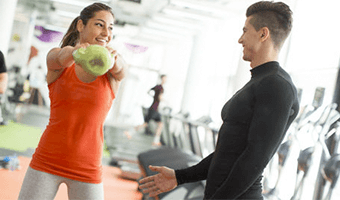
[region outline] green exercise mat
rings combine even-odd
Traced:
[[[38,144],[43,131],[41,128],[32,126],[24,125],[26,124],[16,123],[11,121],[7,126],[0,126],[0,149],[6,149],[15,151],[20,152],[24,152],[29,148],[34,149],[36,148]],[[106,147],[106,145],[104,145],[104,149],[103,154],[104,157],[110,157],[110,154]]]
[[[42,133],[42,132],[41,128],[30,126],[23,124],[17,123],[10,121],[8,125],[6,126],[0,126],[0,148],[8,149],[20,152],[24,152],[25,151],[29,148],[35,149],[37,146]]]

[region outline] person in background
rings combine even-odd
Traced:
[[[171,190],[184,183],[206,180],[204,199],[242,199],[263,200],[262,189],[262,173],[281,143],[287,130],[297,115],[299,110],[297,91],[289,75],[280,65],[277,60],[280,50],[292,28],[292,12],[287,4],[281,2],[261,1],[251,5],[247,10],[245,24],[243,28],[243,33],[238,42],[243,46],[243,59],[250,62],[251,79],[224,105],[221,112],[223,123],[220,128],[216,147],[214,152],[195,165],[184,169],[173,169],[163,166],[150,166],[150,169],[160,173],[141,179],[139,188],[152,197]]]
[[[2,99],[6,91],[8,83],[8,76],[6,64],[4,56],[2,52],[0,50],[0,125],[7,125],[7,123],[3,117],[2,114]]]
[[[141,128],[145,128],[147,134],[151,132],[148,127],[150,120],[155,120],[153,121],[157,122],[157,127],[153,143],[151,143],[155,146],[161,146],[160,138],[163,126],[163,123],[161,119],[161,115],[159,112],[159,105],[162,100],[163,95],[164,93],[164,89],[163,87],[166,82],[167,78],[164,74],[160,76],[161,82],[162,83],[158,84],[149,90],[148,93],[149,95],[153,96],[153,101],[150,107],[149,107],[147,115],[145,117],[144,122],[143,124],[136,127],[135,130],[137,131]],[[152,95],[151,93],[153,90],[154,94]]]
[[[50,106],[50,102],[48,88],[46,83],[46,79],[47,67],[42,67],[44,66],[41,60],[41,56],[39,55],[40,51],[33,46],[32,45],[30,56],[27,65],[27,71],[29,78],[29,85],[31,92],[30,90],[31,95],[30,96],[29,103],[32,103],[36,93],[38,93],[38,105],[42,106],[44,102],[47,108],[51,107]]]
[[[110,7],[102,3],[93,3],[83,9],[78,17],[74,19],[62,41],[61,47],[51,49],[47,56],[47,82],[50,94],[51,105],[50,120],[41,138],[33,156],[23,182],[19,196],[20,200],[53,200],[61,183],[65,183],[68,188],[69,199],[104,199],[102,164],[103,146],[103,127],[105,119],[110,109],[121,82],[124,77],[124,70],[126,64],[120,55],[114,50],[108,46],[113,37],[114,15]],[[100,45],[107,48],[111,54],[114,54],[115,63],[105,75],[97,76],[87,73],[81,65],[74,62],[73,53],[80,48],[86,48],[91,45]]]

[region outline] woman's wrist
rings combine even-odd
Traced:
[[[125,76],[125,70],[126,64],[122,58],[118,55],[117,56],[117,60],[116,58],[114,66],[109,70],[109,72],[116,80],[121,81]]]
[[[109,71],[113,74],[116,74],[121,72],[126,64],[120,55],[118,54],[115,60],[115,62],[113,66]]]
[[[119,69],[115,63],[114,66],[108,71],[113,75],[119,73],[121,71],[120,67]]]

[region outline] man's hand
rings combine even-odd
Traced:
[[[158,174],[144,178],[139,181],[140,185],[139,188],[142,189],[143,193],[149,193],[149,196],[152,197],[156,196],[161,193],[170,191],[177,187],[177,182],[174,170],[170,168],[166,167],[153,166],[149,166],[149,168],[153,171],[159,172]]]

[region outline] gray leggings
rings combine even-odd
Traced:
[[[82,200],[86,199],[91,200],[103,200],[104,198],[103,183],[98,184],[94,184],[81,182],[58,176],[36,170],[29,167],[26,173],[21,189],[18,200],[54,200],[60,184],[65,183],[68,189],[68,196],[70,200]]]

